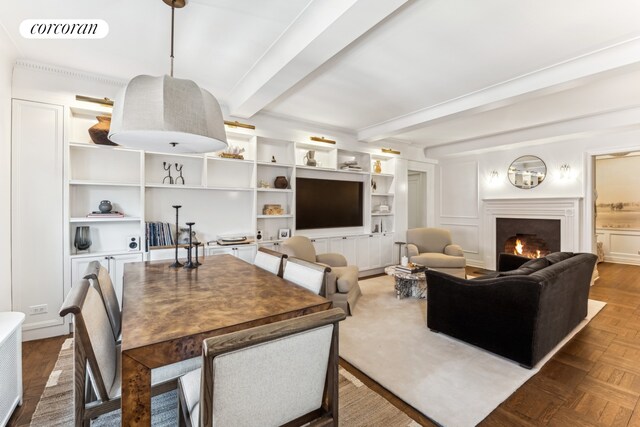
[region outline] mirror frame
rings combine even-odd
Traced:
[[[509,167],[507,171],[507,175],[510,183],[515,187],[519,189],[529,190],[534,188],[542,184],[546,178],[548,171],[547,165],[540,157],[533,155],[523,155],[513,160]],[[512,167],[514,170],[513,164],[524,158],[532,158],[531,161],[537,161],[541,162],[544,167],[544,176],[542,180],[538,181],[538,183],[534,185],[528,186],[522,186],[518,185],[512,177],[511,173]]]

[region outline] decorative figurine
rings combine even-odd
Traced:
[[[276,163],[276,160],[274,155],[272,155],[271,163],[272,161],[272,163]]]
[[[179,165],[178,163],[175,163],[175,168],[178,173],[179,171],[179,176],[175,178],[174,183],[176,184],[180,183],[179,182],[180,179],[183,186],[185,183],[182,173],[183,167],[183,165]]]
[[[168,184],[174,184],[174,181],[170,171],[172,165],[171,163],[163,162],[163,167],[165,171],[168,171],[168,175],[163,179],[162,183],[165,184],[166,180],[168,179]]]

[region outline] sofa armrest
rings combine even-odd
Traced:
[[[530,260],[530,258],[525,257],[513,254],[505,253],[500,253],[498,259],[498,266],[497,271],[504,272],[518,269],[522,265]]]
[[[535,327],[539,309],[541,286],[536,279],[526,276],[515,276],[499,278],[467,280],[429,269],[426,273],[427,279],[427,326],[434,331],[438,331],[511,359],[527,366],[531,366],[531,356],[533,352]]]
[[[342,267],[347,266],[347,261],[345,257],[341,254],[335,253],[327,253],[323,254],[316,255],[316,262],[326,264],[332,267]]]
[[[410,260],[411,258],[411,257],[419,255],[419,252],[417,246],[413,244],[409,243],[406,245],[407,251],[407,255]]]
[[[464,253],[462,247],[456,244],[451,244],[444,247],[444,254],[451,256],[453,256],[464,257]]]

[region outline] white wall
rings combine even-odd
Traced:
[[[460,153],[452,146],[449,153],[439,156],[436,189],[438,206],[436,214],[438,225],[450,229],[455,243],[463,245],[469,265],[492,268],[484,265],[485,253],[490,246],[484,235],[483,199],[548,198],[581,198],[580,251],[591,251],[591,239],[593,235],[589,216],[591,200],[591,180],[589,162],[593,153],[622,151],[640,145],[640,126],[614,127],[605,132],[576,133],[562,138],[551,136],[544,141],[513,141],[506,147],[498,147]],[[543,183],[532,189],[518,189],[508,181],[507,170],[512,161],[523,155],[534,155],[539,157],[547,164],[548,174]],[[560,173],[560,166],[567,163],[571,168],[571,177],[563,178]],[[499,174],[496,180],[491,180],[491,173],[495,169]]]
[[[11,241],[9,237],[11,233],[11,157],[11,83],[13,67],[17,53],[13,45],[4,31],[0,26],[0,150],[0,233],[3,237],[0,241],[0,312],[11,310]]]

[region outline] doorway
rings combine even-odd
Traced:
[[[408,229],[415,228],[426,227],[427,223],[426,194],[426,172],[412,170],[408,170]]]

